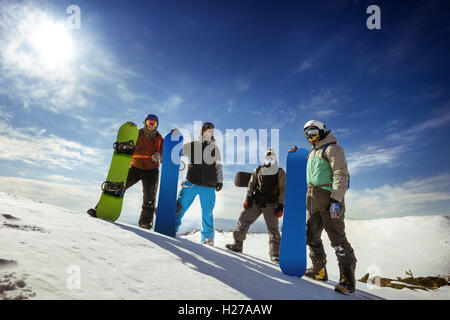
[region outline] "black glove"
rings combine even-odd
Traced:
[[[276,208],[274,212],[275,217],[279,218],[282,217],[284,208],[284,205],[279,203]]]
[[[221,183],[217,183],[216,188],[217,193],[219,191],[223,188],[223,184]]]
[[[247,211],[247,209],[252,207],[253,202],[252,198],[248,197],[248,199],[247,197],[243,205],[244,209],[246,209]]]

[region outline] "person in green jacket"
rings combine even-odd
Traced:
[[[346,294],[353,293],[355,289],[355,270],[357,261],[352,247],[346,238],[344,221],[345,205],[344,196],[349,184],[349,175],[344,151],[330,130],[326,130],[325,124],[314,119],[305,124],[304,129],[305,135],[312,147],[311,151],[308,156],[307,167],[307,181],[308,185],[306,198],[307,214],[306,236],[312,263],[312,267],[307,269],[305,275],[318,280],[328,281],[326,266],[326,256],[321,238],[322,230],[326,231],[337,256],[340,272],[340,281],[334,290]]]

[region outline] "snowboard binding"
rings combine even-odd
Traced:
[[[104,193],[112,195],[116,197],[121,197],[124,195],[125,189],[125,184],[122,182],[114,182],[106,181],[102,184],[101,188]]]
[[[133,140],[128,140],[130,141],[120,142],[115,142],[113,145],[114,150],[118,153],[124,153],[130,155],[131,155],[135,152],[136,148],[136,147]]]

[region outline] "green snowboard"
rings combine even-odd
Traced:
[[[116,143],[114,143],[114,152],[106,181],[103,183],[102,188],[103,192],[97,207],[97,217],[113,221],[117,220],[119,218],[121,211],[128,173],[133,152],[134,152],[139,132],[137,126],[130,123],[125,123],[120,128],[117,135]]]

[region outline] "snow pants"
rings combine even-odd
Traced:
[[[254,223],[258,219],[261,214],[263,214],[269,235],[269,257],[279,257],[280,246],[281,238],[278,226],[278,218],[274,214],[277,204],[268,204],[263,208],[256,204],[253,204],[251,207],[241,212],[238,223],[237,227],[234,229],[233,234],[234,239],[239,241],[243,241],[246,239],[246,235],[249,229],[250,225]]]
[[[322,243],[321,236],[323,229],[327,232],[329,238],[332,246],[335,250],[338,262],[340,267],[346,267],[356,265],[357,261],[353,249],[346,238],[344,218],[345,206],[343,202],[343,213],[339,219],[332,219],[329,212],[331,192],[318,187],[308,187],[306,203],[307,207],[306,238],[310,251],[310,257],[314,265],[320,267],[326,265],[326,254]]]
[[[210,240],[214,240],[214,232],[213,211],[215,204],[215,188],[197,185],[189,181],[185,181],[182,183],[182,187],[177,200],[177,210],[176,231],[178,231],[180,224],[181,226],[183,216],[191,205],[197,195],[199,195],[202,211],[202,218],[201,241]]]
[[[126,189],[128,189],[134,185],[139,181],[142,181],[143,191],[143,201],[141,214],[139,220],[139,225],[144,224],[148,224],[153,225],[153,219],[155,211],[155,201],[158,185],[159,169],[144,170],[131,166],[128,175],[126,185]]]

